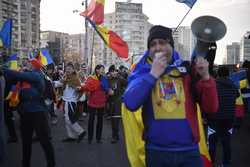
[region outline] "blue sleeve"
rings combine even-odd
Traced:
[[[19,72],[7,69],[4,69],[4,77],[12,80],[21,81],[25,81],[31,83],[36,83],[41,81],[41,76],[36,72]]]
[[[156,78],[149,73],[141,75],[134,79],[129,82],[128,86],[123,95],[123,101],[125,105],[129,110],[134,111],[141,107],[143,105],[147,98],[149,98],[151,94],[151,92],[157,80]]]
[[[103,76],[102,78],[101,76],[101,86],[104,91],[107,92],[109,89],[110,88],[109,83],[107,78]]]

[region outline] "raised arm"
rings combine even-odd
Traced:
[[[129,83],[127,88],[123,96],[123,101],[128,109],[132,111],[134,111],[136,110],[143,105],[147,98],[150,98],[151,92],[155,84],[157,79],[152,75],[149,73],[141,75],[137,78],[136,78]]]
[[[40,74],[37,72],[20,72],[8,69],[4,69],[3,71],[4,77],[9,79],[12,80],[21,81],[25,81],[31,83],[35,83],[40,82],[41,78]]]
[[[219,106],[218,102],[218,98],[216,86],[216,82],[215,82],[214,78],[211,77],[207,80],[202,80],[198,81],[196,85],[196,89],[198,97],[199,104],[202,110],[202,111],[207,112],[217,112]]]

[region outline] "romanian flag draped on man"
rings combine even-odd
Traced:
[[[118,57],[125,58],[125,59],[128,58],[128,47],[127,43],[123,40],[114,32],[105,27],[100,25],[101,24],[104,22],[104,8],[105,0],[92,0],[90,3],[90,4],[86,11],[83,12],[79,15],[86,17],[86,18],[90,23],[107,46],[113,50],[117,55]]]
[[[125,134],[125,139],[128,157],[130,162],[131,167],[145,167],[145,153],[144,142],[142,139],[144,126],[143,125],[141,114],[141,109],[140,109],[136,112],[130,112],[123,104],[122,109],[122,115]],[[202,121],[201,113],[198,104],[197,106],[197,115],[199,128],[200,136],[199,148],[202,160],[203,160],[204,167],[212,167],[212,165],[207,146]],[[184,3],[191,8],[195,4],[196,0],[176,0],[179,2]]]

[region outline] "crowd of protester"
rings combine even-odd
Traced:
[[[128,110],[135,111],[142,107],[142,115],[145,128],[143,137],[145,141],[146,161],[147,166],[156,166],[161,163],[166,164],[171,163],[176,153],[181,153],[179,157],[191,157],[176,162],[197,167],[201,165],[197,143],[199,139],[197,127],[197,117],[192,111],[196,110],[195,103],[199,103],[203,113],[204,124],[207,128],[207,140],[212,163],[216,162],[216,143],[221,140],[223,147],[223,167],[229,167],[231,163],[231,136],[235,130],[239,129],[245,112],[249,114],[249,85],[250,63],[246,60],[241,68],[236,72],[245,71],[245,86],[235,84],[228,67],[220,67],[213,75],[208,71],[209,64],[205,58],[198,56],[192,59],[194,66],[183,70],[183,64],[178,53],[174,49],[174,44],[171,29],[161,26],[154,26],[150,32],[148,40],[148,51],[139,62],[131,71],[123,65],[118,68],[114,65],[109,65],[107,72],[104,65],[100,64],[95,66],[93,73],[88,75],[85,69],[77,69],[73,63],[68,62],[63,66],[48,65],[45,70],[32,63],[23,65],[19,71],[14,71],[7,68],[1,68],[1,107],[5,107],[0,114],[0,126],[3,127],[3,118],[8,132],[7,143],[22,142],[22,167],[30,167],[32,142],[35,138],[39,141],[45,153],[48,167],[54,167],[56,163],[55,152],[51,139],[57,134],[52,134],[51,128],[57,124],[60,115],[64,116],[65,130],[65,137],[61,142],[74,143],[80,143],[86,135],[89,144],[95,142],[101,145],[104,119],[110,120],[111,143],[118,143],[121,136],[120,132],[121,110],[123,101]],[[11,90],[12,85],[18,86],[19,100],[14,103],[10,99],[4,100],[3,94],[7,95]],[[6,149],[4,142],[5,131],[1,127],[0,142],[1,155]],[[21,136],[17,135],[15,124],[15,111],[20,117],[20,128]],[[83,127],[78,121],[83,117],[89,116],[87,127]],[[189,71],[194,69],[198,77],[195,81]],[[242,103],[241,108],[237,108],[237,103],[240,99]],[[171,127],[175,129],[175,133],[168,131]],[[164,52],[165,54],[157,55]]]

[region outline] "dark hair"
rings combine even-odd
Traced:
[[[126,68],[125,66],[121,65],[119,67],[120,72],[121,71]]]
[[[66,68],[67,66],[71,66],[74,70],[75,69],[74,64],[71,62],[70,62],[66,64]]]
[[[247,75],[247,79],[250,84],[250,61],[246,60],[243,62],[243,63],[242,67],[245,68],[246,68]]]
[[[115,65],[111,65],[108,70],[108,72],[114,72],[116,69]]]
[[[221,68],[220,66],[217,72],[218,77],[228,77],[229,75],[229,71],[228,67],[222,66]]]
[[[97,65],[96,66],[94,72],[96,74],[97,74],[97,70],[102,69],[100,68],[105,68],[104,65],[100,64],[99,64]]]

